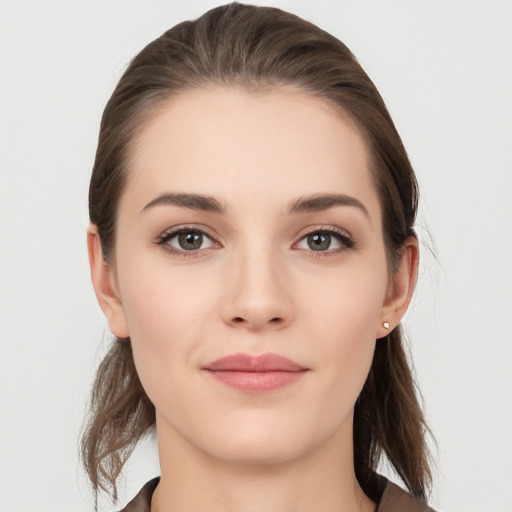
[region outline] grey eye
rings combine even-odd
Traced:
[[[179,251],[193,251],[205,249],[212,247],[215,245],[211,238],[200,231],[196,230],[184,230],[168,234],[163,238],[161,243],[165,243]]]
[[[201,233],[192,231],[190,232],[186,232],[178,234],[178,242],[181,249],[186,250],[196,250],[200,248],[203,242],[203,236]]]
[[[349,236],[344,234],[327,230],[317,230],[306,235],[300,240],[296,246],[299,249],[317,252],[335,252],[335,251],[353,247],[354,243]]]
[[[324,251],[330,248],[331,244],[331,235],[324,233],[315,233],[307,236],[307,243],[309,248],[314,251]]]

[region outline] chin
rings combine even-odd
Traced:
[[[313,418],[297,418],[295,422],[288,418],[283,419],[280,415],[259,415],[244,414],[235,421],[230,422],[229,426],[210,424],[207,432],[203,431],[203,435],[195,439],[199,448],[205,453],[218,460],[237,465],[278,465],[302,458],[312,451],[332,436],[333,432],[319,430],[317,421]]]
[[[223,444],[219,444],[210,447],[210,454],[217,459],[229,463],[239,465],[248,465],[261,466],[276,465],[285,463],[301,457],[307,449],[303,442],[292,439],[285,439],[286,436],[277,436],[270,440],[268,439],[268,435],[257,437],[254,435],[241,436],[239,435],[232,437]]]

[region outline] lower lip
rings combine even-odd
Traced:
[[[307,370],[294,372],[288,371],[249,372],[241,371],[209,371],[212,376],[224,384],[241,391],[258,393],[276,390],[292,384],[300,380],[305,374]]]

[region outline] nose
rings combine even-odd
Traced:
[[[291,323],[293,314],[292,289],[291,281],[287,277],[284,264],[279,261],[279,257],[270,249],[261,249],[257,251],[245,251],[236,258],[229,270],[229,274],[224,283],[226,294],[222,312],[224,322],[233,327],[242,328],[253,331],[282,329]]]

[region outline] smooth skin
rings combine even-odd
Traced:
[[[369,169],[367,149],[355,126],[333,110],[327,102],[286,87],[258,94],[234,87],[214,87],[184,92],[166,103],[139,133],[129,161],[127,185],[120,200],[115,251],[108,265],[103,259],[96,226],[89,227],[88,243],[93,285],[113,334],[131,338],[136,366],[142,383],[156,410],[157,437],[162,476],[151,506],[158,512],[296,512],[373,511],[375,506],[358,485],[353,469],[352,428],[354,405],[368,374],[376,342],[398,325],[409,304],[416,279],[418,250],[416,239],[407,239],[397,273],[389,276],[384,245],[379,200]],[[308,368],[304,377],[291,385],[266,393],[248,393],[226,386],[201,369],[211,361],[235,353],[282,355]]]

